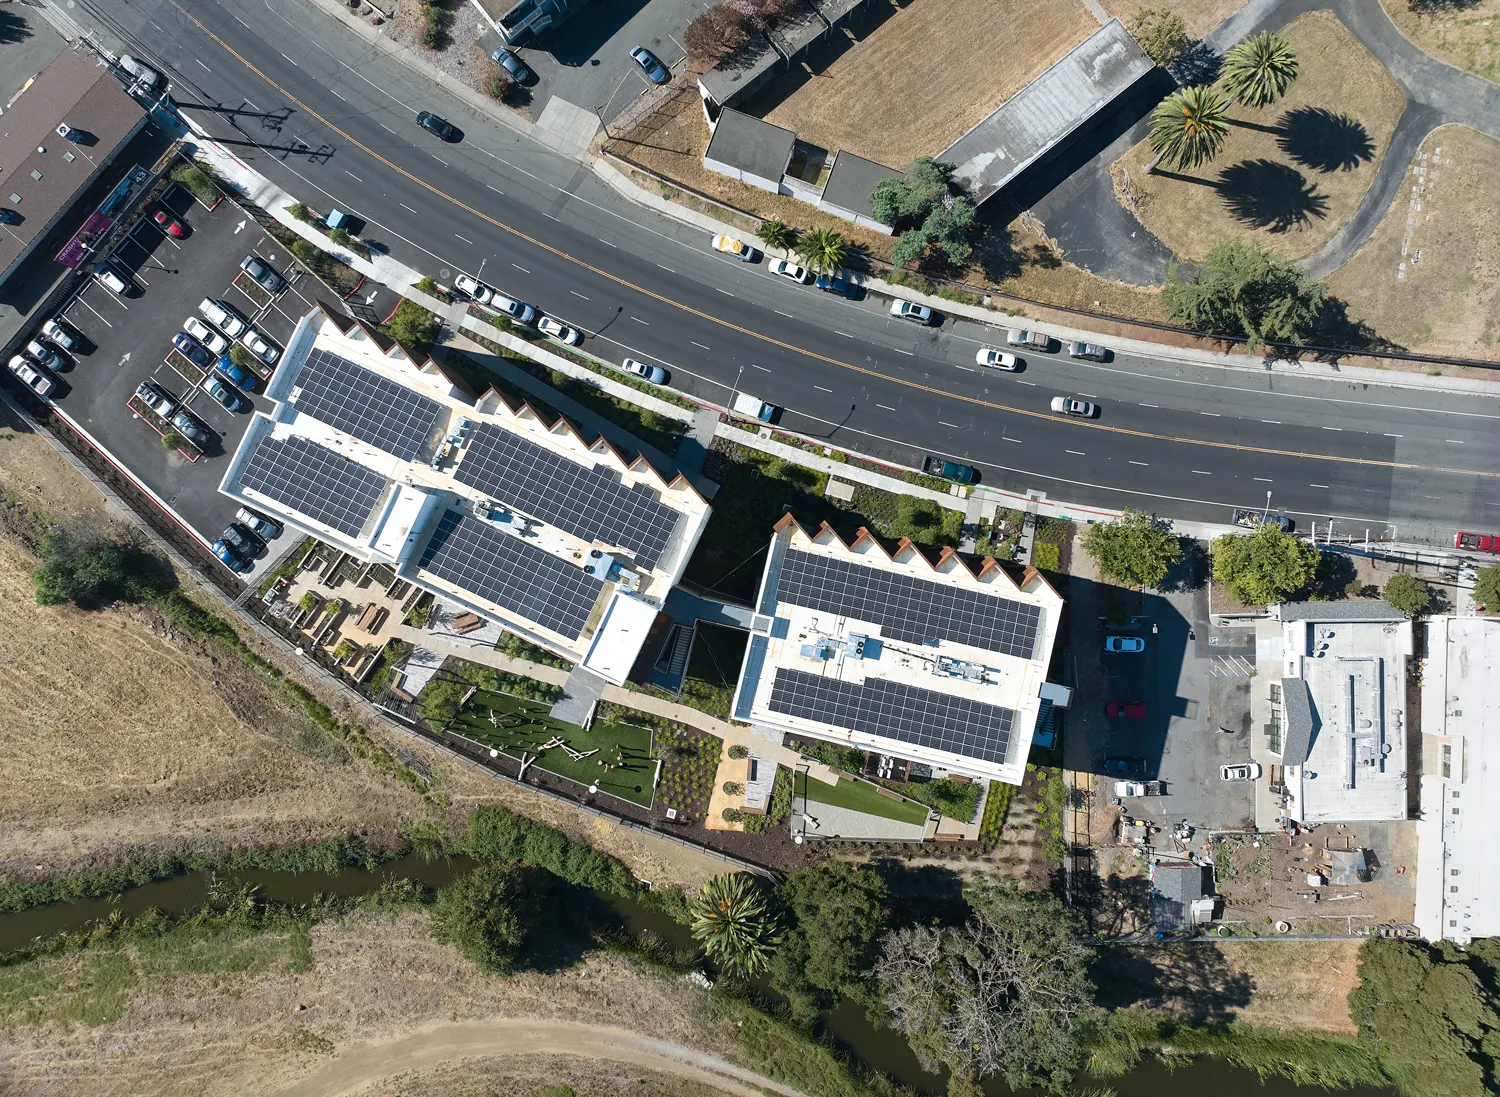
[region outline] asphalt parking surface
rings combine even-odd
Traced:
[[[171,340],[204,297],[217,297],[236,307],[269,340],[281,348],[322,287],[291,260],[285,249],[233,203],[223,202],[212,212],[176,185],[164,193],[163,202],[189,229],[182,239],[173,239],[143,218],[113,252],[114,268],[134,283],[127,297],[90,278],[59,314],[84,338],[71,369],[62,371],[55,404],[161,499],[204,543],[212,543],[232,519],[237,505],[217,491],[229,457],[238,445],[254,410],[270,411],[272,405],[256,392],[244,392],[253,405],[231,414],[197,386],[201,373],[173,351]],[[167,390],[210,430],[209,445],[196,462],[162,448],[159,428],[126,406],[139,384],[148,378]],[[253,251],[291,283],[275,299],[263,305],[235,284],[241,258]],[[284,534],[258,559],[250,580],[283,548]]]

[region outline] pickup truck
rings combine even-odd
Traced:
[[[778,409],[776,407],[746,393],[740,393],[735,396],[731,409],[736,413],[768,423],[772,421]]]
[[[1159,781],[1114,781],[1114,795],[1118,798],[1152,796],[1161,795],[1161,785]]]
[[[949,461],[935,456],[929,456],[924,459],[923,468],[924,472],[963,484],[972,484],[977,477],[977,471],[973,466]]]
[[[1043,351],[1050,349],[1051,345],[1051,338],[1045,333],[1020,329],[1007,329],[1006,334],[1006,343],[1013,347],[1026,347]]]

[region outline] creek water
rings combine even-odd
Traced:
[[[288,872],[248,870],[219,874],[217,881],[206,871],[141,885],[109,898],[58,902],[0,916],[0,955],[19,949],[39,938],[83,930],[118,911],[128,918],[156,909],[170,915],[187,914],[205,903],[215,882],[231,891],[253,885],[264,899],[285,904],[307,904],[322,896],[351,898],[378,890],[384,883],[404,879],[438,888],[470,870],[476,862],[462,856],[429,861],[412,853],[372,869],[348,868],[330,872]],[[1332,1091],[1316,1087],[1298,1086],[1277,1078],[1263,1084],[1256,1074],[1208,1057],[1170,1069],[1161,1062],[1149,1059],[1127,1075],[1097,1084],[1122,1097],[1197,1097],[1208,1092],[1217,1097],[1328,1097],[1400,1097],[1398,1090],[1364,1087]],[[851,1057],[928,1097],[944,1094],[947,1077],[924,1072],[904,1039],[889,1030],[872,1025],[858,1005],[846,1000],[819,1020],[823,1032]],[[676,949],[694,949],[690,932],[661,911],[632,900],[596,894],[597,905],[611,913],[617,928],[632,932],[651,931]],[[985,1087],[987,1097],[1019,1097],[1020,1093],[993,1079]]]

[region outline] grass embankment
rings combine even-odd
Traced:
[[[800,772],[796,777],[794,797],[913,825],[920,826],[927,820],[928,812],[925,806],[885,795],[877,786],[867,782],[842,779],[834,786],[817,780],[809,780]]]

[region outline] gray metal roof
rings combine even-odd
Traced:
[[[1298,602],[1280,603],[1276,608],[1276,617],[1283,622],[1388,621],[1405,621],[1407,616],[1384,600],[1361,600],[1355,601],[1321,602]]]
[[[796,138],[794,132],[731,109],[724,109],[705,153],[705,158],[763,178],[779,182],[789,162]]]
[[[768,71],[782,64],[782,57],[763,36],[756,35],[737,51],[700,76],[697,82],[715,102],[721,104],[729,102],[744,88],[757,84]]]
[[[1176,931],[1192,925],[1191,905],[1194,901],[1214,894],[1206,866],[1195,863],[1171,862],[1159,862],[1152,867],[1149,903],[1153,923],[1163,931]]]
[[[998,107],[936,158],[955,165],[954,181],[969,191],[976,203],[983,202],[1078,129],[1154,67],[1117,17],[1077,46],[1019,92]]]
[[[853,154],[841,149],[837,154],[822,193],[822,202],[874,219],[870,196],[876,185],[886,179],[902,177],[901,171]]]
[[[1282,678],[1281,683],[1283,714],[1282,745],[1282,764],[1289,767],[1303,765],[1307,759],[1317,724],[1307,683],[1302,678]]]

